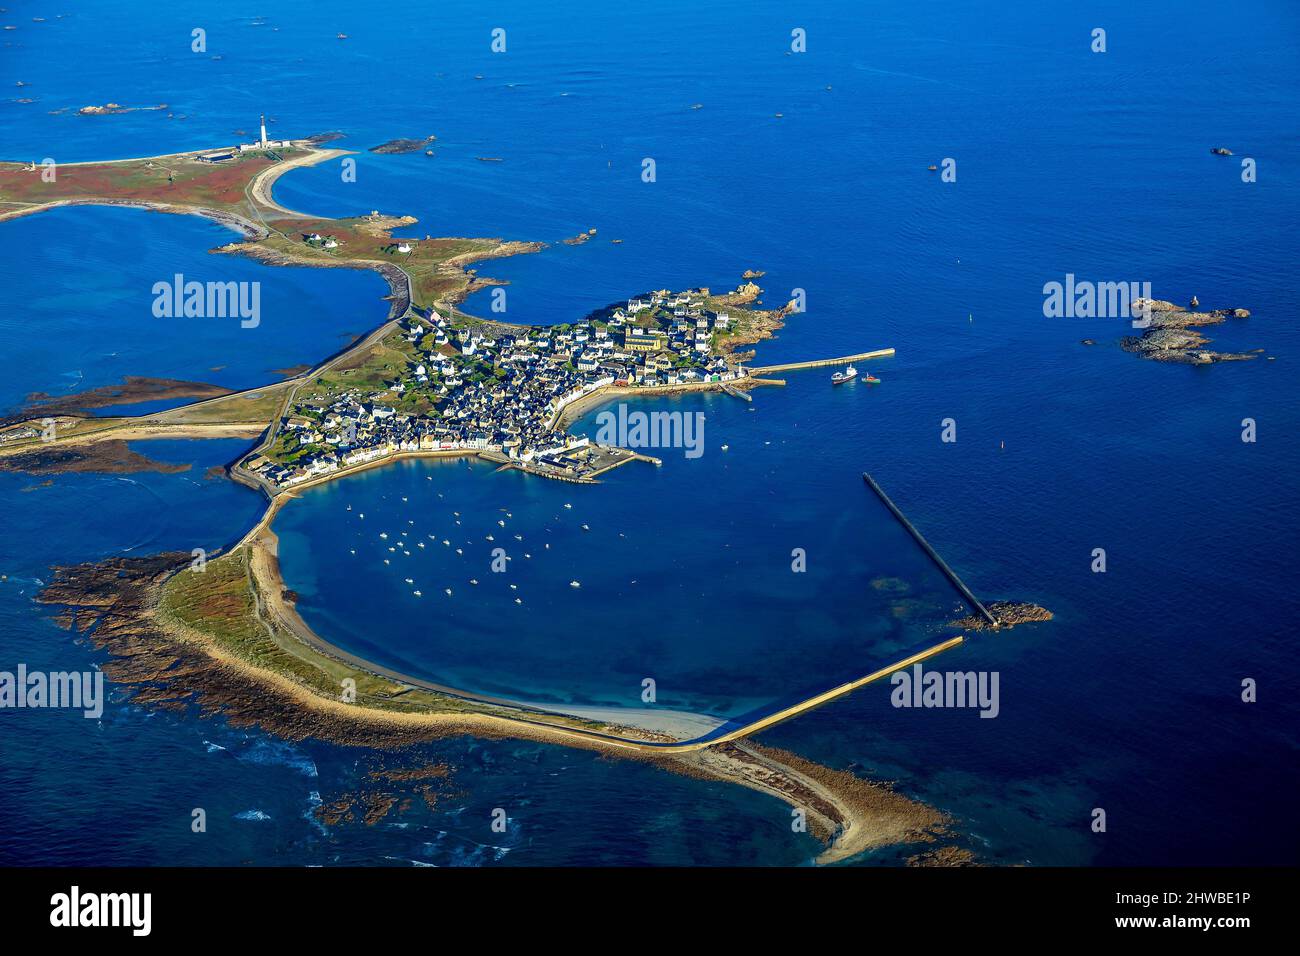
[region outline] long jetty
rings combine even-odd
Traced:
[[[934,549],[894,503],[869,473],[863,472],[863,479],[877,495],[894,516],[912,536],[924,551],[935,563],[965,600],[993,627],[999,627],[999,622],[978,599],[956,573]]]
[[[756,375],[810,368],[848,364],[852,362],[892,356],[896,353],[894,348],[887,348],[840,357],[758,367],[748,369],[749,374]]]

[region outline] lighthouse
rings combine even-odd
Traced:
[[[263,147],[268,146],[268,140],[266,128],[265,118],[264,113],[261,117],[260,136],[259,146]]]

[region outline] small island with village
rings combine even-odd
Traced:
[[[270,441],[235,467],[273,492],[407,453],[464,451],[545,477],[585,482],[627,461],[652,458],[567,433],[564,425],[594,403],[612,398],[714,388],[734,391],[773,381],[750,373],[736,349],[771,333],[788,311],[762,312],[748,308],[760,291],[748,282],[729,294],[713,295],[707,287],[676,293],[660,289],[602,310],[572,324],[534,327],[509,325],[473,317],[453,309],[413,309],[386,335],[298,387]]]
[[[572,422],[603,401],[715,390],[747,401],[754,386],[785,384],[771,373],[824,366],[851,366],[837,380],[852,378],[851,363],[893,356],[892,347],[758,367],[747,347],[771,337],[798,308],[794,302],[765,311],[751,268],[736,288],[721,293],[705,287],[641,292],[565,324],[535,327],[473,316],[460,307],[472,293],[505,283],[477,274],[482,261],[540,251],[546,243],[409,234],[415,219],[372,212],[349,218],[318,218],[281,207],[270,195],[274,180],[290,169],[345,158],[347,151],[322,147],[336,136],[271,141],[263,123],[260,141],[233,147],[131,160],[59,165],[56,173],[37,164],[0,163],[0,222],[67,205],[111,205],[206,217],[241,234],[213,253],[251,256],[268,265],[374,269],[389,283],[389,312],[382,324],[332,357],[261,386],[236,392],[201,383],[137,378],[78,396],[36,402],[0,421],[0,469],[30,472],[139,470],[149,463],[127,444],[157,438],[247,438],[254,443],[227,468],[229,477],[264,492],[270,504],[253,528],[194,572],[190,553],[168,553],[58,568],[37,600],[63,608],[60,619],[110,655],[103,670],[145,702],[200,701],[206,710],[295,739],[307,736],[385,748],[454,734],[535,739],[645,761],[677,773],[730,782],[774,796],[809,814],[809,828],[828,844],[818,862],[839,861],[874,846],[945,841],[950,818],[883,785],[747,740],[751,735],[963,643],[952,634],[894,664],[738,726],[722,722],[701,733],[698,715],[626,710],[581,714],[479,695],[386,669],[331,644],[304,622],[280,573],[274,517],[305,488],[406,457],[474,456],[548,479],[587,483],[629,461],[659,462],[632,449],[569,433]],[[233,290],[177,283],[174,314],[237,316]],[[91,414],[143,396],[192,399],[186,404],[141,415]],[[355,682],[356,699],[341,703],[337,689],[343,680]],[[975,602],[992,627],[1020,622],[993,616]]]

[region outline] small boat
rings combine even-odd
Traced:
[[[421,597],[423,593],[419,590],[413,590],[413,595],[417,597]]]
[[[843,372],[838,371],[833,374],[831,380],[833,384],[841,384],[857,377],[857,370],[850,364]]]
[[[572,507],[571,503],[565,503],[564,506],[567,509],[571,509]]]
[[[452,595],[452,590],[451,588],[447,588],[446,587],[445,592],[448,596]]]
[[[866,383],[871,384],[880,384],[880,379],[869,373],[868,373],[864,379]]]
[[[580,581],[574,580],[569,583],[571,588],[580,588],[581,586]]]
[[[725,452],[725,451],[729,450],[729,446],[728,444],[725,444],[721,445],[721,450]]]

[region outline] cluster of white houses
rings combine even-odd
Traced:
[[[399,329],[413,356],[402,376],[367,394],[355,388],[323,399],[300,401],[281,424],[286,453],[255,456],[243,465],[279,487],[291,485],[404,452],[471,450],[495,452],[523,464],[572,473],[579,467],[569,453],[588,444],[587,438],[570,436],[557,426],[566,406],[604,387],[648,388],[731,381],[746,373],[715,351],[715,336],[732,330],[740,318],[705,306],[707,288],[683,293],[656,292],[573,325],[535,328],[456,322],[434,310],[411,313]],[[407,410],[417,406],[433,409],[423,413]]]

